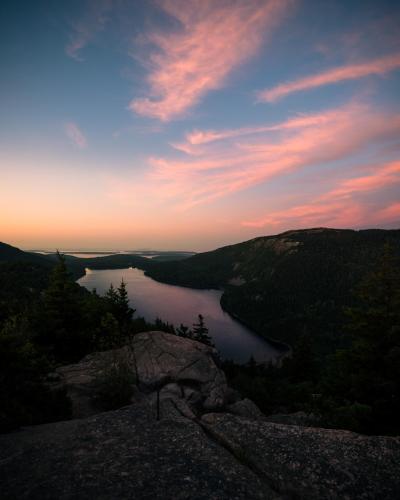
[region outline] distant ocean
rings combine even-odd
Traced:
[[[145,250],[112,250],[108,251],[100,250],[86,250],[74,249],[72,250],[62,249],[57,250],[62,254],[83,258],[103,257],[112,255],[123,254],[133,254],[148,258],[153,258],[165,254],[175,253],[189,256],[194,254],[194,252],[178,251],[167,251]],[[41,249],[39,250],[26,250],[28,251],[45,255],[54,254],[56,250],[52,249]]]
[[[59,249],[59,253],[74,256],[82,258],[88,258],[105,256],[128,253],[132,253],[134,252],[114,251],[97,251],[75,250],[69,250]],[[30,250],[31,252],[38,253],[45,255],[54,254],[56,250],[52,250]]]

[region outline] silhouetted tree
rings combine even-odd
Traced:
[[[105,297],[109,302],[110,304],[115,305],[117,304],[118,300],[118,294],[112,283],[111,283],[109,288],[105,295]]]
[[[193,332],[188,328],[190,327],[183,325],[182,322],[178,328],[176,328],[176,335],[177,335],[184,338],[193,338]]]
[[[209,331],[207,327],[205,325],[203,316],[200,313],[198,316],[198,323],[194,323],[193,326],[193,338],[198,341],[210,346],[214,346],[214,345],[211,338],[208,333]]]
[[[40,343],[50,348],[57,361],[70,361],[80,357],[90,350],[90,338],[83,331],[82,297],[80,294],[80,288],[74,281],[66,266],[65,257],[57,251],[57,257],[58,261],[51,273],[49,280],[48,286],[44,292],[43,303],[43,310],[39,311],[40,331],[39,339]]]
[[[112,284],[111,284],[105,296],[107,302],[109,307],[109,311],[114,317],[118,324],[120,338],[118,342],[121,345],[132,332],[132,322],[133,316],[136,310],[131,307],[125,282],[122,278],[120,285],[116,290]]]
[[[156,330],[159,330],[168,333],[174,334],[176,333],[173,324],[171,324],[167,322],[165,322],[159,318],[156,318],[154,326]]]
[[[128,325],[132,320],[134,313],[137,311],[131,307],[130,308],[128,293],[126,289],[126,284],[122,278],[120,285],[117,290],[117,295],[118,315],[117,320],[123,325]]]

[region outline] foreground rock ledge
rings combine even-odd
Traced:
[[[130,499],[279,499],[400,499],[400,442],[398,438],[382,437],[367,437],[344,431],[334,431],[277,424],[220,413],[207,414],[199,421],[179,417],[167,418],[157,421],[144,403],[82,419],[31,427],[18,432],[0,436],[0,490],[2,499]]]
[[[232,400],[224,375],[215,364],[213,350],[196,342],[157,332],[146,332],[135,337],[134,345],[118,351],[136,372],[138,381],[137,393],[128,407],[69,421],[43,425],[0,436],[0,499],[62,500],[117,499],[199,499],[210,500],[302,499],[306,500],[335,499],[400,499],[400,438],[362,436],[350,432],[270,423],[250,400]],[[75,415],[94,413],[89,397],[94,378],[104,363],[113,359],[115,352],[91,354],[79,363],[59,369],[60,383],[66,387],[73,400]],[[154,396],[159,391],[161,412],[155,412]]]
[[[214,437],[226,446],[271,486],[289,498],[315,499],[391,499],[400,498],[400,438],[373,436],[364,436],[348,431],[295,426],[270,423],[265,420],[246,419],[227,414],[215,414],[203,415],[202,421],[208,425]]]

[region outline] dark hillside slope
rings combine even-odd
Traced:
[[[46,287],[48,278],[53,264],[44,256],[38,254],[25,252],[15,247],[0,242],[0,323],[16,309],[20,309],[22,304],[29,304]]]
[[[262,335],[293,344],[302,333],[311,333],[319,352],[329,352],[342,343],[343,306],[351,304],[353,300],[352,291],[359,281],[374,265],[380,255],[386,242],[390,243],[400,254],[400,230],[367,230],[359,231],[318,228],[305,230],[290,231],[274,236],[261,237],[245,242],[196,255],[184,261],[158,264],[147,270],[148,275],[158,280],[173,284],[202,288],[224,288],[221,304],[226,310]]]
[[[16,262],[27,262],[34,263],[48,267],[52,265],[49,262],[46,256],[37,253],[31,252],[26,252],[18,248],[2,242],[0,242],[0,263],[7,262],[7,263]]]

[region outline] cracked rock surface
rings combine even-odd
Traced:
[[[202,417],[202,421],[208,428],[210,433],[238,456],[273,488],[289,498],[311,499],[400,499],[400,437],[364,436],[348,431],[286,425],[272,423],[262,420],[244,418],[224,413],[220,414],[212,413]]]
[[[29,428],[22,431],[0,436],[0,490],[2,499],[62,500],[123,499],[250,499],[271,499],[280,497],[253,472],[234,458],[231,453],[208,437],[198,424],[182,417],[155,420],[152,412],[147,409],[144,403],[82,419],[43,425]]]
[[[58,368],[57,373],[60,379],[56,384],[65,386],[72,402],[73,416],[77,418],[89,416],[98,412],[91,401],[94,390],[94,380],[104,367],[122,358],[136,376],[138,387],[141,393],[147,395],[154,403],[156,391],[160,391],[161,400],[171,399],[186,413],[200,414],[206,412],[220,410],[224,407],[227,397],[227,385],[225,375],[217,366],[214,360],[216,353],[215,349],[195,341],[158,331],[140,333],[134,336],[131,344],[116,350],[90,354],[77,363]],[[134,399],[138,397],[136,392]]]
[[[223,408],[226,400],[227,385],[225,375],[216,365],[214,359],[216,353],[215,349],[200,343],[163,332],[144,332],[134,336],[133,346],[140,388],[145,391],[161,387],[172,383],[179,384],[182,390],[182,398],[199,406],[205,410],[217,410]]]
[[[138,403],[115,411],[98,414],[91,417],[27,428],[20,431],[0,436],[0,490],[2,499],[64,500],[115,499],[210,499],[214,500],[297,499],[400,499],[400,438],[362,436],[349,432],[275,424],[262,420],[244,418],[225,413],[209,413],[198,419],[189,419],[173,412],[157,421],[147,399]]]
[[[165,500],[171,499],[237,500],[280,499],[284,500],[367,499],[393,500],[400,497],[400,438],[364,436],[345,431],[271,423],[249,399],[240,400],[226,385],[225,377],[214,361],[213,349],[193,341],[160,332],[147,332],[136,335],[132,346],[87,356],[79,363],[58,369],[58,383],[65,386],[73,401],[75,416],[80,415],[84,418],[26,428],[9,434],[0,435],[0,500],[23,499],[41,500],[138,499]],[[138,387],[130,405],[115,411],[93,414],[91,394],[95,377],[107,363],[115,362],[116,356],[121,356],[137,375]]]

